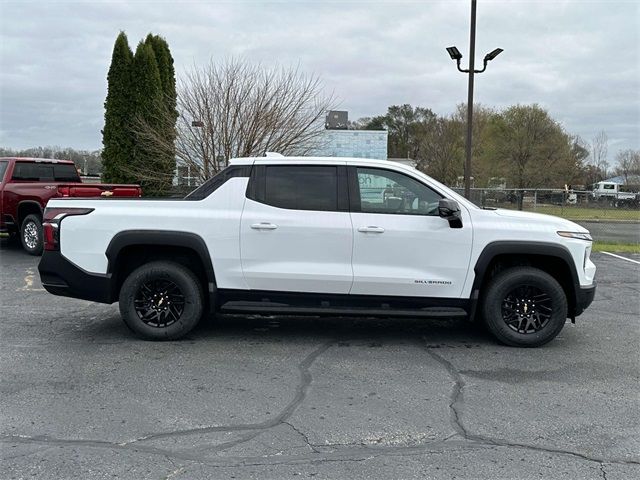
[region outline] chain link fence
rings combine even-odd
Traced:
[[[580,191],[557,189],[486,189],[473,188],[471,192],[471,199],[477,206],[512,209],[554,215],[574,221],[588,229],[596,241],[611,243],[640,244],[640,193],[613,193],[602,194],[590,191]],[[454,190],[463,195],[464,189],[454,188]]]

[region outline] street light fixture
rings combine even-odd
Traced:
[[[452,60],[460,60],[462,57],[462,55],[458,49],[454,46],[450,47],[447,47],[446,49],[450,56]]]
[[[485,72],[488,62],[496,58],[499,54],[503,52],[503,49],[497,48],[485,55],[483,62],[483,68],[480,70],[475,70],[475,44],[476,22],[476,12],[477,0],[471,0],[470,49],[469,69],[462,69],[460,63],[462,55],[456,46],[447,47],[446,49],[452,60],[456,61],[458,70],[463,73],[468,73],[469,77],[468,86],[467,118],[467,129],[466,156],[464,172],[465,196],[468,200],[470,198],[471,178],[472,127],[473,105],[474,74]]]
[[[500,48],[496,48],[491,52],[485,55],[484,60],[486,62],[490,61],[496,58],[499,54],[503,52],[503,49]]]

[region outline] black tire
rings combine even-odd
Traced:
[[[483,296],[482,313],[485,324],[490,332],[501,342],[509,346],[526,347],[536,347],[546,344],[558,335],[566,323],[568,306],[565,292],[559,283],[548,273],[532,267],[514,267],[500,273],[491,280]]]
[[[31,214],[26,216],[22,223],[20,231],[20,237],[24,250],[28,252],[29,254],[37,256],[41,255],[43,250],[43,234],[42,221],[40,216],[35,214]]]
[[[141,338],[152,340],[175,340],[184,336],[196,326],[203,315],[204,301],[202,286],[198,279],[191,270],[177,263],[166,261],[154,261],[141,266],[132,272],[125,280],[120,291],[119,301],[120,313],[126,325]]]

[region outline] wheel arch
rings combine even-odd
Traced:
[[[157,230],[130,230],[118,233],[113,237],[106,250],[106,254],[108,261],[107,274],[111,276],[111,297],[114,301],[118,298],[122,284],[129,273],[139,266],[150,261],[162,259],[176,262],[188,267],[196,274],[203,284],[203,289],[209,300],[209,306],[211,310],[216,309],[215,299],[217,287],[212,261],[206,244],[200,235],[189,232]]]
[[[576,313],[577,298],[579,287],[579,279],[575,264],[569,250],[562,245],[543,242],[513,241],[499,241],[488,244],[481,253],[474,267],[475,276],[471,296],[475,304],[481,300],[483,288],[493,276],[506,268],[517,266],[532,266],[548,273],[560,283],[567,297],[569,318],[575,319]],[[477,310],[473,307],[473,313]]]
[[[16,211],[17,215],[17,222],[18,228],[21,228],[22,223],[27,216],[31,214],[35,214],[40,216],[42,219],[43,211],[41,205],[37,201],[33,200],[23,200],[18,203]]]

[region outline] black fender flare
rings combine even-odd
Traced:
[[[570,272],[572,292],[569,292],[569,302],[570,308],[568,313],[572,319],[575,315],[575,306],[578,300],[577,296],[580,290],[580,285],[575,263],[571,254],[564,245],[547,242],[527,241],[495,241],[486,245],[478,258],[474,267],[475,276],[471,292],[472,310],[470,317],[473,319],[479,298],[480,289],[482,288],[482,282],[492,260],[497,256],[506,254],[513,255],[535,255],[556,258],[567,266]]]
[[[108,260],[107,274],[110,275],[114,274],[115,263],[122,250],[127,247],[134,246],[148,246],[179,247],[188,248],[195,251],[203,265],[207,280],[207,292],[209,296],[210,304],[211,309],[215,308],[215,302],[217,287],[212,261],[206,244],[200,236],[194,233],[181,231],[157,230],[127,230],[118,233],[113,237],[108,246],[105,253]],[[114,298],[116,292],[112,292]]]
[[[43,210],[42,206],[38,201],[32,200],[23,200],[19,201],[16,207],[17,223],[19,223],[18,228],[19,230],[21,227],[21,225],[24,218],[19,215],[21,207],[25,205],[35,205],[41,217],[43,217]]]

